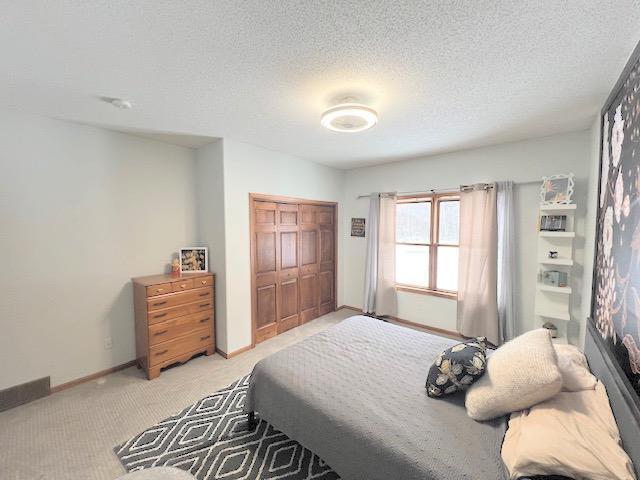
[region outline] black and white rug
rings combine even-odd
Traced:
[[[338,475],[319,457],[264,421],[260,421],[254,431],[247,431],[247,416],[242,412],[249,380],[247,376],[137,435],[121,445],[114,448],[115,453],[127,471],[134,471],[157,466],[172,466],[188,471],[199,480],[247,480],[270,479],[305,480],[309,479],[330,480],[339,479]]]

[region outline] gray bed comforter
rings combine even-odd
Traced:
[[[262,418],[321,457],[344,479],[459,480],[463,479],[500,480],[507,478],[500,456],[501,445],[506,427],[506,420],[478,423],[466,416],[463,395],[457,394],[445,399],[430,399],[424,387],[428,370],[436,355],[457,342],[362,316],[354,316],[323,332],[285,349],[259,362],[253,370],[245,406],[246,412],[255,411]]]

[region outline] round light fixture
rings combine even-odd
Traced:
[[[376,111],[364,105],[356,103],[344,103],[336,106],[329,109],[322,114],[321,121],[321,125],[333,131],[354,133],[366,130],[376,125],[378,117]]]

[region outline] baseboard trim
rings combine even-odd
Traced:
[[[254,348],[254,345],[251,345],[251,344],[244,347],[228,353],[223,351],[218,348],[216,348],[216,352],[220,355],[226,359],[229,359],[250,350]]]
[[[56,393],[73,387],[102,377],[107,375],[130,367],[136,365],[136,360],[133,360],[117,366],[116,366],[91,374],[87,376],[83,377],[55,386],[51,388],[51,393]]]
[[[393,316],[389,318],[393,322],[409,327],[422,330],[434,334],[458,340],[466,340],[463,336],[457,332],[435,327],[428,326]],[[347,309],[360,313],[362,313],[362,309],[347,305],[343,305],[338,308],[338,310]]]

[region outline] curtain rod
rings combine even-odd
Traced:
[[[456,187],[433,189],[428,189],[420,191],[412,191],[390,192],[380,192],[381,194],[386,195],[401,195],[420,194],[441,193],[458,192],[469,188],[474,185],[461,185]],[[514,182],[514,184],[519,185],[524,185],[528,184],[541,183],[543,180],[532,180],[530,181],[518,182]],[[357,199],[366,198],[370,197],[370,194],[366,194],[364,195],[359,195],[356,197]]]

